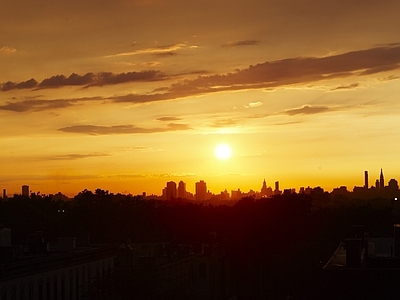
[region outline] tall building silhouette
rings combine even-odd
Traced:
[[[384,177],[383,172],[381,167],[380,177],[379,184],[380,189],[383,189],[385,185],[384,182]]]
[[[195,187],[196,192],[195,199],[198,201],[202,201],[206,200],[207,189],[206,184],[202,179],[200,182],[196,182]]]
[[[275,187],[274,194],[277,195],[281,193],[281,191],[279,189],[279,181],[276,181],[275,183]]]
[[[267,196],[267,188],[265,179],[264,178],[263,184],[261,190],[261,195],[265,196],[266,194]]]
[[[186,198],[186,183],[181,180],[178,184],[178,198]]]
[[[364,171],[364,182],[365,180],[364,186],[367,190],[369,186],[368,179],[368,171]]]
[[[166,189],[166,200],[169,200],[177,198],[177,187],[175,182],[171,181],[169,182],[167,182]]]
[[[22,188],[22,195],[28,197],[29,197],[29,186],[27,185],[23,185]]]

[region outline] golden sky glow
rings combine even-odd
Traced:
[[[329,190],[340,185],[363,186],[363,170],[369,170],[371,181],[378,177],[381,166],[387,179],[400,177],[400,48],[400,0],[319,1],[315,0],[188,1],[176,0],[89,0],[53,1],[4,0],[0,13],[0,188],[6,188],[9,194],[19,193],[23,184],[29,185],[33,191],[74,195],[84,189],[104,188],[111,192],[160,194],[167,181],[185,181],[190,192],[194,192],[194,183],[202,178],[214,194],[226,189],[260,190],[264,177],[270,187],[278,179],[282,188],[319,185]],[[223,142],[231,146],[233,154],[229,160],[218,160],[214,154],[215,146]]]

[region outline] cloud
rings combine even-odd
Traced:
[[[217,120],[210,126],[218,128],[225,127],[230,127],[236,125],[241,122],[239,120],[229,119],[219,119],[221,120]]]
[[[17,49],[16,49],[12,47],[6,46],[4,46],[0,48],[0,53],[7,54],[5,55],[9,54],[12,54],[17,52]]]
[[[191,80],[183,80],[168,86],[161,87],[148,94],[130,94],[106,98],[97,97],[105,102],[126,103],[138,104],[175,99],[224,91],[231,91],[249,89],[268,89],[291,85],[307,84],[318,81],[355,76],[361,76],[391,70],[400,69],[400,45],[395,44],[394,46],[389,45],[365,50],[354,51],[336,55],[321,57],[299,57],[261,63],[227,74],[203,75]],[[76,84],[80,83],[87,87],[138,81],[153,81],[171,78],[159,71],[143,71],[116,74],[112,73],[89,73],[83,76],[56,77],[45,82],[49,86],[59,86],[63,84]],[[28,100],[20,102],[11,102],[0,107],[0,109],[20,112],[30,110],[40,110],[64,107],[81,103],[87,99],[69,99],[65,100]],[[87,77],[93,79],[88,85]]]
[[[294,109],[286,110],[284,113],[291,116],[301,114],[314,114],[326,112],[331,110],[332,109],[328,107],[318,106],[313,106],[306,105],[302,107]]]
[[[343,90],[354,89],[360,86],[359,85],[358,83],[354,83],[354,84],[347,85],[343,86],[344,85],[340,86],[339,86],[335,88],[331,89],[331,91],[339,90]]]
[[[134,51],[126,52],[115,54],[105,56],[105,58],[119,57],[124,56],[129,56],[143,54],[157,54],[168,53],[176,51],[184,48],[188,48],[192,49],[197,47],[189,46],[185,43],[179,43],[181,44],[176,44],[160,46],[149,48],[142,49]]]
[[[182,120],[181,118],[177,117],[167,116],[163,116],[165,117],[160,117],[155,120],[162,121],[177,121]]]
[[[187,130],[192,129],[186,124],[179,124],[171,123],[166,126],[168,127],[158,128],[145,128],[139,127],[132,125],[122,125],[108,126],[86,125],[78,125],[57,129],[60,131],[72,133],[80,133],[94,135],[101,135],[124,134],[151,133],[168,132],[172,131]]]
[[[258,107],[262,105],[262,102],[258,101],[256,102],[252,102],[247,105],[245,105],[245,108],[253,108]]]
[[[245,46],[254,46],[260,44],[260,41],[258,40],[242,40],[244,41],[230,42],[222,45],[222,47],[228,47]]]
[[[35,99],[30,99],[19,101],[13,102],[9,102],[6,104],[0,106],[0,110],[6,110],[16,112],[39,111],[54,109],[64,108],[85,103],[97,101],[101,100],[104,101],[104,99],[97,97],[84,97],[86,98],[70,99],[55,99],[51,100]]]
[[[338,78],[342,78],[359,75],[360,76],[369,74],[367,70],[375,72],[398,69],[400,68],[400,46],[387,46],[382,47],[350,52],[324,57],[302,57],[286,59],[252,65],[245,69],[237,70],[235,72],[222,75],[204,75],[192,80],[187,80],[176,83],[170,86],[157,89],[160,93],[143,95],[133,94],[117,97],[113,101],[117,102],[145,103],[154,101],[169,100],[192,96],[224,91],[230,91],[248,89],[252,89],[275,88],[283,86],[294,85]]]
[[[150,147],[136,146],[135,147],[131,147],[122,149],[122,151],[127,152],[139,151],[140,152],[159,152],[163,150],[159,149],[155,149]]]
[[[7,91],[15,89],[30,89],[35,88],[38,84],[38,83],[35,79],[31,78],[32,79],[23,82],[17,83],[16,83],[9,81],[0,85],[0,90],[4,92]]]
[[[77,154],[76,153],[72,154],[58,155],[50,157],[46,157],[46,159],[51,160],[72,160],[88,158],[93,157],[97,157],[110,156],[109,154],[101,153],[97,153],[81,154]]]
[[[169,57],[177,55],[177,53],[175,52],[169,51],[171,52],[166,52],[154,53],[153,55],[164,57]]]
[[[145,82],[165,80],[169,77],[160,71],[156,70],[144,70],[146,71],[119,73],[106,72],[92,73],[87,73],[81,76],[73,72],[68,78],[64,75],[57,75],[44,79],[39,83],[33,78],[27,81],[16,83],[10,81],[2,84],[0,84],[0,88],[3,92],[15,89],[30,89],[37,88],[41,89],[52,88],[57,88],[69,86],[81,86],[85,87],[100,86],[113,85],[125,83],[140,82],[147,81]]]
[[[111,72],[89,73],[82,76],[72,73],[68,78],[63,75],[57,75],[47,79],[43,80],[38,86],[42,88],[45,87],[49,88],[50,87],[75,86],[75,85],[88,87],[93,86],[99,86],[112,85],[131,82],[146,81],[155,81],[162,80],[166,79],[166,75],[159,71],[151,70],[146,71],[135,72],[119,73],[116,74]]]
[[[301,121],[294,121],[290,122],[285,122],[272,124],[275,126],[281,126],[290,125],[302,123]]]

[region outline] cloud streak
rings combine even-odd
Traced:
[[[1,53],[4,54],[13,54],[17,52],[17,49],[16,49],[12,47],[6,46],[4,46],[0,48],[0,55]]]
[[[0,110],[19,112],[35,111],[35,112],[54,109],[66,108],[71,106],[78,105],[85,103],[100,101],[106,101],[100,97],[84,97],[86,98],[70,99],[54,99],[50,100],[36,99],[29,99],[20,101],[10,102],[6,104],[0,106]]]
[[[258,40],[242,40],[244,41],[231,42],[224,44],[220,47],[229,47],[246,46],[254,46],[260,44],[260,41]]]
[[[396,44],[396,46],[389,46],[351,52],[325,57],[304,57],[292,58],[252,65],[245,69],[238,70],[232,73],[221,75],[216,75],[200,76],[196,79],[192,80],[187,80],[156,90],[162,93],[147,95],[128,95],[121,97],[115,98],[114,102],[126,102],[141,103],[153,101],[170,100],[184,97],[217,92],[250,89],[275,88],[283,86],[301,84],[337,78],[342,78],[359,75],[360,76],[373,74],[390,70],[400,69],[400,46]]]
[[[35,88],[40,89],[57,88],[71,86],[76,86],[87,87],[113,85],[126,83],[141,82],[148,82],[165,80],[169,78],[167,75],[157,70],[144,70],[146,71],[119,73],[106,72],[92,73],[87,73],[84,75],[80,75],[73,73],[67,77],[64,75],[56,75],[38,82],[33,78],[27,81],[17,83],[9,81],[0,85],[0,90],[4,92],[16,89],[33,89]]]
[[[46,157],[46,159],[51,160],[74,160],[88,158],[95,157],[99,157],[110,156],[109,154],[99,153],[94,153],[82,154],[74,153],[72,154],[58,155],[50,157]],[[41,159],[43,159],[42,157]]]
[[[296,115],[300,115],[298,114],[305,115],[316,114],[330,111],[332,110],[331,108],[322,106],[313,106],[305,105],[304,107],[287,110],[284,113],[291,116]]]
[[[230,73],[219,75],[203,75],[191,80],[184,80],[171,85],[158,88],[148,94],[130,94],[106,98],[100,97],[91,99],[41,100],[36,99],[12,102],[0,106],[0,110],[8,110],[18,112],[22,112],[31,110],[36,111],[47,109],[61,108],[82,103],[86,101],[102,100],[106,102],[139,104],[176,99],[224,91],[230,91],[250,89],[268,89],[291,85],[307,84],[318,81],[355,76],[363,76],[393,70],[400,69],[400,44],[385,46],[324,57],[303,57],[291,58],[252,65],[247,68]],[[139,81],[153,81],[172,78],[159,71],[144,71],[117,74],[109,73],[88,73],[83,76],[73,74],[67,78],[62,76],[55,76],[43,81],[37,85],[44,87],[59,87],[64,85],[98,86]],[[18,83],[23,87],[34,84],[34,78],[23,83]],[[2,84],[2,89],[9,89],[13,87],[11,83]],[[356,88],[356,84],[341,88]]]
[[[124,56],[129,56],[143,54],[156,54],[161,55],[166,53],[170,53],[188,47],[188,45],[184,43],[179,43],[181,44],[176,44],[160,46],[149,48],[141,49],[134,51],[126,52],[115,54],[105,56],[105,58],[119,57]],[[188,48],[194,48],[194,46],[192,46]]]
[[[155,133],[176,131],[187,130],[191,129],[187,124],[183,124],[169,123],[166,127],[152,128],[145,128],[139,127],[132,125],[122,125],[108,126],[86,125],[78,125],[60,128],[59,131],[70,133],[77,133],[93,135],[102,135],[125,134],[144,134]]]

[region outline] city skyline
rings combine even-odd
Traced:
[[[334,193],[345,194],[351,192],[355,193],[363,197],[365,191],[388,191],[391,196],[395,195],[397,199],[399,188],[398,181],[394,178],[388,179],[386,184],[383,170],[381,167],[379,175],[373,184],[369,185],[369,171],[364,171],[364,185],[354,185],[352,189],[349,185],[343,185],[337,186],[329,190],[320,185],[316,186],[304,186],[296,187],[284,186],[282,189],[278,180],[269,185],[264,178],[259,188],[252,188],[247,191],[238,187],[231,189],[225,189],[218,191],[208,189],[207,184],[204,180],[200,180],[194,183],[193,189],[187,187],[187,183],[181,180],[178,183],[174,181],[167,181],[159,193],[150,193],[143,191],[137,194],[146,197],[159,197],[163,200],[184,199],[200,201],[204,201],[214,197],[224,200],[233,199],[237,200],[243,197],[254,196],[257,198],[283,194],[284,193],[304,193],[309,194],[314,189],[318,189],[330,193]],[[31,189],[29,185],[24,184],[21,188],[21,193],[15,192],[11,194],[19,194],[23,196],[28,196],[32,193],[39,194],[42,192]],[[6,189],[3,189],[3,199],[10,196]],[[64,194],[61,190],[56,193],[73,197],[77,195],[78,193],[72,195]],[[95,189],[104,190],[100,186]],[[378,198],[381,194],[373,194]],[[107,190],[106,192],[115,193]],[[382,195],[388,196],[383,193]],[[49,195],[54,195],[50,193]]]
[[[0,11],[0,142],[0,185],[11,193],[20,191],[21,185],[27,184],[37,191],[48,194],[61,191],[71,196],[86,188],[92,190],[100,187],[115,193],[159,193],[165,182],[182,180],[190,187],[200,180],[207,182],[211,191],[259,188],[257,183],[264,178],[272,185],[278,179],[283,187],[322,186],[328,190],[342,185],[353,186],[360,185],[360,170],[378,170],[382,167],[393,178],[400,178],[400,139],[400,104],[398,100],[400,89],[400,2],[392,0],[375,1],[255,0],[248,2],[238,1],[127,0],[105,1],[12,1],[6,0]]]

